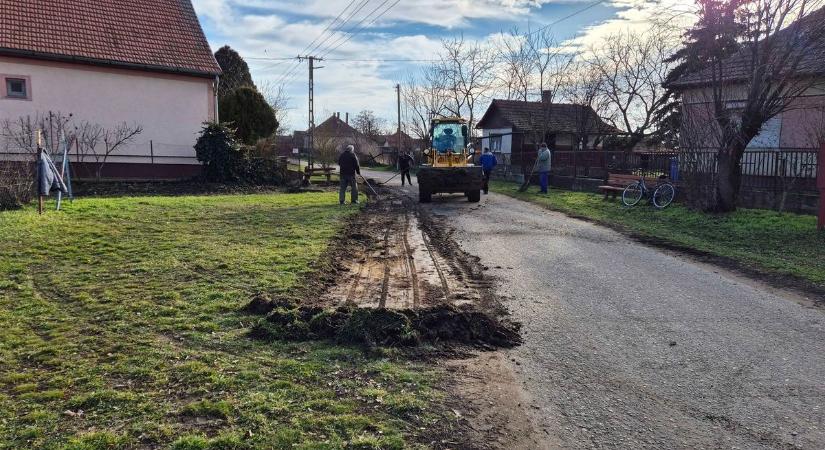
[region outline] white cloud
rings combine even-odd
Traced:
[[[296,66],[293,61],[266,61],[255,58],[295,56],[323,32],[329,22],[349,4],[350,0],[284,0],[275,2],[262,0],[193,0],[196,10],[206,26],[214,50],[227,43],[246,57],[256,82],[273,84],[282,79],[285,71]],[[329,57],[353,59],[430,59],[436,57],[440,42],[438,37],[415,32],[415,25],[435,26],[452,33],[477,31],[473,22],[480,19],[495,19],[503,23],[535,21],[533,14],[540,5],[551,3],[572,3],[562,0],[404,0],[380,19],[381,28],[366,29],[338,49]],[[316,75],[316,111],[356,113],[362,109],[371,109],[393,122],[395,108],[393,86],[406,73],[417,70],[417,64],[326,61]],[[685,2],[677,0],[610,0],[609,4],[620,8],[615,18],[596,24],[583,23],[582,32],[569,44],[586,45],[619,30],[628,28],[643,29],[654,15],[661,13],[661,7],[674,8]],[[307,65],[298,66],[286,87],[291,100],[290,125],[296,129],[303,129],[306,125]],[[384,0],[369,0],[352,24],[379,5]],[[333,36],[324,43],[324,48],[346,36],[342,31],[332,30]],[[316,113],[317,123],[325,119],[324,114]],[[583,7],[592,3],[588,0],[580,0]],[[493,38],[497,33],[491,33],[487,39]]]

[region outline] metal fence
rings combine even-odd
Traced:
[[[711,148],[700,148],[673,152],[662,151],[640,152],[608,151],[554,151],[552,163],[552,183],[558,187],[577,190],[595,190],[607,177],[609,173],[623,173],[658,177],[664,175],[680,186],[682,195],[699,198],[708,193],[718,172],[717,151]],[[818,171],[818,150],[809,148],[775,148],[771,149],[750,149],[745,152],[741,161],[740,198],[743,206],[765,208],[788,209],[808,213],[815,210],[818,196],[816,176]],[[523,166],[518,155],[496,154],[499,164],[494,176],[514,180],[521,180],[529,173],[535,157],[525,158]]]
[[[767,149],[749,150],[744,153],[741,164],[741,190],[756,190],[780,192],[787,190],[803,193],[816,194],[816,180],[818,168],[818,151],[813,149],[785,148]],[[683,151],[678,156],[680,172],[689,171],[710,176],[717,174],[717,155],[714,150],[706,149],[700,149],[693,151]]]
[[[712,176],[717,173],[717,151],[710,149],[689,150],[691,151],[669,152],[575,151],[557,151],[553,153],[552,170],[554,175],[565,177],[602,179],[609,173],[630,173],[649,176],[665,175],[677,182],[685,172],[696,173]],[[742,190],[785,190],[793,183],[793,191],[816,193],[816,180],[818,165],[818,149],[780,148],[778,149],[747,150],[742,159]]]

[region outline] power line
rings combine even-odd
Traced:
[[[361,31],[365,28],[370,26],[373,24],[390,10],[398,4],[402,0],[397,0],[369,22],[367,25],[362,25],[366,20],[386,4],[390,0],[385,0],[368,15],[361,20],[356,26],[357,28],[351,31],[349,35],[347,35],[345,39],[336,45],[335,42],[333,48],[324,53],[324,57],[332,53],[350,40]]]
[[[343,30],[344,25],[348,22],[353,19],[356,14],[357,14],[373,0],[361,0],[361,1],[355,10],[350,13],[346,20],[342,22],[341,27],[340,25],[339,30]],[[309,52],[314,52],[319,49],[332,38],[339,39],[339,37],[336,37],[334,33],[330,33],[324,40],[320,42],[314,47]]]
[[[390,1],[385,0],[363,18],[353,27],[349,31],[347,35],[339,37],[331,43],[321,57],[330,62],[411,62],[419,62],[423,63],[438,62],[438,59],[371,58],[326,58],[326,56],[334,52],[353,38],[364,29],[372,25],[398,4],[402,0],[396,0],[368,23],[364,23]],[[606,2],[606,0],[598,0],[586,6],[526,34],[533,35],[572,18]],[[354,11],[342,22],[342,26],[364,8],[372,0],[362,0]],[[287,81],[296,73],[295,69],[300,65],[300,62],[285,74],[277,84]],[[313,48],[314,52],[335,35],[331,34]],[[257,58],[255,59],[284,60],[291,60],[296,58]],[[343,14],[355,0],[340,14]]]
[[[330,31],[333,25],[337,23],[341,18],[357,0],[351,0],[349,4],[331,21],[319,35],[302,50],[299,54],[303,54],[325,34]],[[296,58],[297,62],[284,72],[284,73],[275,84],[277,85],[283,84],[291,79],[289,77],[295,74],[297,69],[301,64],[300,58]],[[341,26],[345,25],[352,17],[356,13],[361,9],[359,8],[349,15],[345,20],[341,22]],[[335,35],[331,33],[330,36]],[[328,36],[325,41],[330,37]]]
[[[342,28],[372,0],[362,0],[350,14],[341,22],[341,28]],[[299,63],[281,78],[277,84],[285,84],[291,81],[297,73],[296,69],[300,66],[300,58]],[[320,49],[328,40],[336,35],[334,33],[330,33],[327,37],[310,49],[310,53]],[[360,24],[373,13],[370,13],[357,24]],[[337,42],[341,38],[336,38],[330,46]],[[311,46],[307,46],[308,49]],[[385,0],[385,2],[389,0]]]
[[[607,0],[597,0],[589,5],[570,14],[541,27],[538,29],[526,34],[531,35],[536,34],[562,22],[576,16],[589,10],[605,2]]]
[[[309,44],[298,54],[305,54],[308,48],[317,42],[323,35],[329,31],[332,27],[343,15],[355,2],[357,0],[351,0],[349,4],[339,13],[333,21],[329,23],[321,33]],[[346,23],[349,19],[349,18],[343,22]]]

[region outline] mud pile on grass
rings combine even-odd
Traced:
[[[495,318],[468,305],[459,306],[442,305],[416,310],[395,310],[372,308],[360,308],[348,306],[331,309],[309,306],[298,306],[288,300],[273,300],[257,297],[245,308],[249,312],[267,315],[252,328],[251,335],[256,338],[264,339],[296,340],[297,341],[331,339],[341,343],[399,347],[429,344],[450,343],[486,347],[512,347],[521,343],[518,324]]]

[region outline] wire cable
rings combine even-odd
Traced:
[[[325,57],[335,51],[350,40],[361,31],[373,24],[398,4],[402,0],[397,0],[369,22],[366,26],[361,24],[384,5],[390,1],[388,0],[383,0],[385,1],[374,10],[359,23],[358,28],[353,31],[342,41],[326,52],[322,57]]]
[[[351,12],[351,13],[338,29],[343,30],[345,24],[354,18],[355,15],[357,14],[373,0],[361,0],[361,1],[355,10]],[[321,48],[325,44],[331,39],[334,38],[336,42],[341,36],[337,36],[333,33],[332,33],[323,40],[324,41],[319,42],[316,46],[311,49],[310,52],[314,52]]]
[[[322,32],[299,53],[299,55],[305,53],[322,37],[332,29],[332,28],[350,8],[358,0],[351,0],[349,4],[326,26]],[[286,70],[276,83],[276,85],[280,85],[284,84],[295,74],[297,69],[301,64],[300,58],[289,58],[292,59],[296,59],[296,63]],[[342,27],[361,9],[359,8],[351,13],[346,19],[341,22]],[[331,32],[327,39],[335,34]],[[369,0],[361,0],[362,4],[365,1],[371,1]]]

